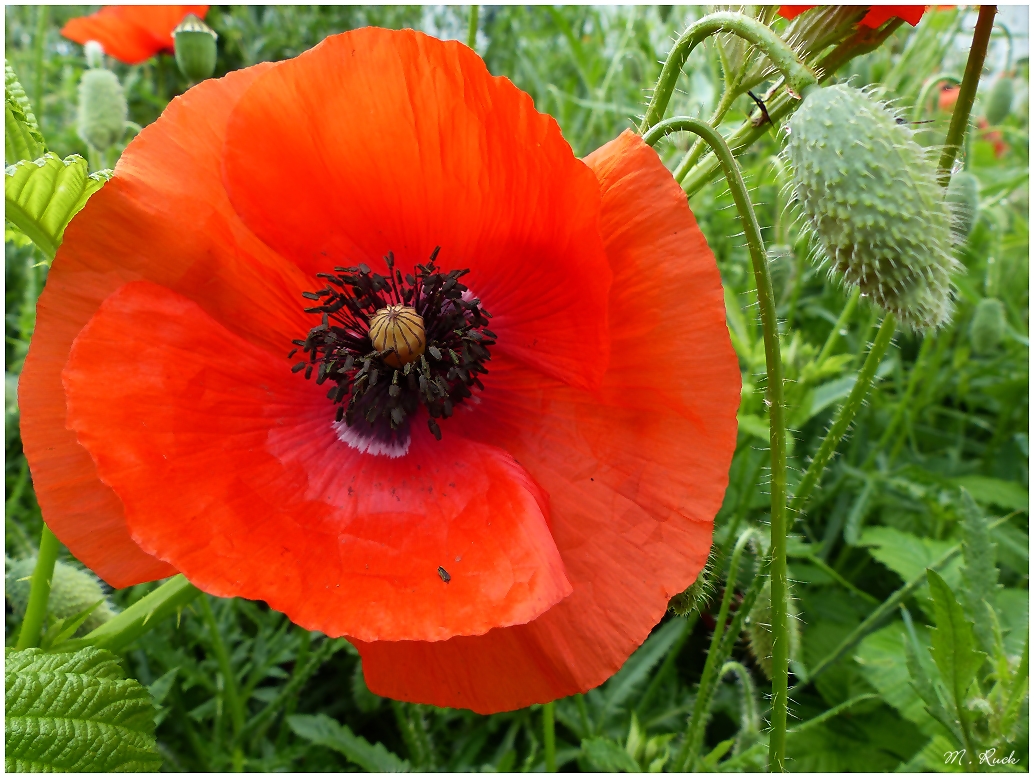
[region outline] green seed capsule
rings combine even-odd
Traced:
[[[961,240],[965,240],[972,231],[979,206],[979,182],[975,176],[964,171],[960,171],[953,176],[947,189],[945,198],[951,213],[953,227],[956,237]]]
[[[189,14],[174,31],[175,51],[176,61],[182,73],[193,83],[209,78],[215,70],[217,50],[216,46],[217,34],[195,15]]]
[[[952,255],[951,216],[936,177],[935,162],[913,138],[913,133],[896,115],[862,91],[842,84],[810,90],[790,122],[785,152],[792,166],[794,191],[810,227],[817,253],[829,262],[832,274],[857,287],[885,310],[894,313],[904,325],[916,329],[942,326],[951,318],[953,293],[952,274],[960,267]]]
[[[757,664],[768,679],[772,678],[772,659],[773,637],[771,624],[772,615],[771,586],[770,581],[765,583],[748,617],[746,625],[749,649]],[[789,659],[794,660],[798,659],[800,643],[800,631],[797,608],[794,599],[790,596],[787,603],[787,620],[789,643]]]
[[[1013,96],[1013,80],[1002,74],[997,80],[993,86],[988,99],[985,115],[990,125],[998,125],[1008,117],[1011,111]]]
[[[1006,325],[1005,309],[1003,303],[995,298],[985,298],[980,301],[975,310],[969,330],[969,338],[973,351],[978,355],[986,355],[996,350],[1004,337]]]
[[[76,616],[100,601],[101,605],[94,609],[78,631],[81,635],[97,628],[111,619],[114,613],[100,582],[92,573],[59,561],[55,565],[47,609],[49,615],[55,619],[62,619]],[[26,611],[32,576],[36,562],[35,557],[14,561],[7,559],[5,589],[7,599],[13,611],[20,616]]]
[[[114,72],[103,69],[91,69],[83,72],[79,87],[79,97],[77,130],[80,137],[96,150],[104,151],[121,139],[125,133],[128,109],[122,86]]]

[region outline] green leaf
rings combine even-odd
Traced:
[[[40,642],[41,647],[45,649],[51,649],[69,639],[90,616],[93,612],[106,601],[102,598],[87,608],[76,614],[57,620],[43,635]]]
[[[92,194],[101,188],[110,177],[110,171],[89,174],[86,160],[75,154],[62,160],[52,152],[34,161],[21,161],[5,170],[5,192],[6,218],[33,241],[48,258],[52,259],[61,243],[67,225]]]
[[[930,724],[930,719],[923,706],[924,701],[915,688],[909,684],[910,676],[909,668],[902,662],[903,640],[908,640],[905,627],[900,621],[895,621],[865,638],[859,645],[856,654],[856,659],[866,680],[877,690],[885,702],[897,709],[903,717],[921,726]],[[925,628],[921,625],[917,629],[919,642],[923,645],[929,645]],[[919,681],[925,680],[925,674]],[[922,668],[916,667],[920,673]]]
[[[179,670],[179,666],[176,666],[162,675],[147,687],[152,699],[153,705],[158,709],[155,713],[155,726],[159,725],[169,712],[170,708],[161,708],[162,704],[172,688]]]
[[[946,729],[956,740],[961,742],[963,736],[956,720],[947,711],[936,686],[931,676],[923,665],[923,658],[918,652],[919,648],[915,642],[906,638],[904,642],[906,665],[912,688],[923,702],[926,712]]]
[[[161,764],[154,736],[153,706],[148,691],[136,681],[125,679],[116,656],[106,651],[86,647],[78,652],[46,653],[40,649],[5,652],[6,770],[10,772],[97,771],[156,772]]]
[[[28,99],[14,71],[5,58],[5,164],[9,165],[24,160],[34,160],[46,153],[46,145]]]
[[[663,660],[671,646],[682,636],[688,625],[686,619],[673,619],[649,636],[642,646],[628,659],[617,674],[611,678],[601,690],[604,696],[604,706],[599,720],[601,728],[605,723],[608,715],[619,709],[639,685],[645,681],[656,664]]]
[[[1016,482],[976,475],[969,475],[953,479],[955,484],[966,489],[977,502],[996,505],[1009,511],[1029,512],[1029,495],[1026,489]]]
[[[860,534],[859,545],[870,546],[870,554],[878,561],[897,574],[906,582],[922,575],[923,571],[944,555],[955,544],[950,541],[944,541],[920,537],[889,527],[880,526],[867,528]],[[957,579],[959,563],[953,562],[946,567],[945,574],[953,584]]]
[[[596,770],[604,772],[641,772],[641,767],[627,752],[622,746],[606,737],[597,737],[582,741],[582,751],[585,758]]]
[[[991,623],[986,616],[987,608],[995,604],[999,587],[998,580],[999,573],[996,564],[996,550],[991,538],[987,520],[966,489],[960,489],[960,509],[964,541],[962,545],[964,564],[962,571],[964,584],[962,591],[965,602],[967,613],[974,622],[976,634],[985,653],[992,654],[995,641]]]
[[[927,577],[933,599],[936,627],[931,633],[931,653],[958,714],[964,709],[966,694],[984,660],[984,654],[977,650],[972,625],[968,620],[951,590],[941,577],[934,570],[927,570]]]
[[[385,748],[382,743],[372,744],[364,738],[355,734],[346,726],[323,714],[316,715],[293,715],[288,718],[288,724],[296,734],[316,744],[328,747],[344,755],[348,760],[370,772],[410,772],[410,764]]]

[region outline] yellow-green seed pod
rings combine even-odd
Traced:
[[[114,72],[104,69],[91,69],[83,72],[79,86],[79,97],[77,127],[78,135],[91,146],[100,151],[104,151],[122,139],[125,133],[128,114],[128,108],[122,86]]]
[[[772,659],[773,637],[771,624],[772,616],[771,585],[769,580],[764,585],[747,619],[745,627],[750,651],[756,663],[768,678],[772,678]],[[798,609],[791,595],[787,602],[787,620],[789,643],[789,659],[794,660],[798,659],[800,643],[800,630],[798,618]]]
[[[884,105],[873,100],[864,91],[843,84],[810,90],[789,123],[786,154],[792,164],[794,192],[811,230],[816,253],[831,265],[831,273],[850,286],[857,286],[880,307],[895,314],[904,325],[914,329],[944,326],[953,311],[953,274],[961,267],[953,256],[952,220],[931,154],[914,141],[912,130]]]
[[[985,115],[989,125],[998,125],[1008,117],[1011,112],[1012,103],[1014,94],[1012,80],[1003,74],[997,80],[993,86],[987,101]]]
[[[375,350],[382,352],[391,351],[384,359],[386,363],[396,368],[402,368],[405,364],[416,361],[425,351],[426,339],[423,319],[413,307],[400,305],[391,305],[379,310],[370,318],[369,327],[371,342]]]
[[[1006,319],[1004,305],[998,298],[984,298],[977,304],[969,330],[969,338],[974,353],[981,356],[989,354],[998,348],[1004,336],[1006,327]]]
[[[47,609],[48,615],[54,619],[62,619],[76,616],[100,601],[100,605],[92,611],[78,631],[79,634],[85,634],[110,620],[114,614],[106,593],[98,579],[90,572],[58,560],[55,565]],[[32,575],[35,568],[36,558],[32,557],[15,561],[5,559],[6,572],[5,592],[12,609],[18,615],[24,614],[28,601]]]
[[[963,241],[969,236],[972,231],[979,208],[979,182],[975,176],[965,171],[959,171],[952,177],[946,192],[946,200],[951,214],[953,230],[957,239]]]
[[[216,43],[218,34],[194,14],[189,14],[174,31],[175,51],[175,58],[180,71],[193,83],[209,78],[215,70],[217,50]]]

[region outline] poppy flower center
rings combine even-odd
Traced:
[[[471,388],[485,389],[478,375],[488,373],[489,347],[495,344],[496,335],[487,328],[491,316],[460,280],[469,270],[440,271],[435,262],[440,248],[435,249],[426,265],[417,264],[411,274],[402,275],[391,252],[385,258],[388,275],[375,274],[368,265],[334,268],[334,273],[316,274],[327,283],[317,292],[303,292],[303,297],[318,303],[304,311],[320,315],[320,321],[287,357],[292,358],[301,350],[308,357],[291,367],[309,379],[316,373],[316,384],[333,383],[327,396],[337,407],[335,421],[348,427],[339,437],[362,450],[398,456],[408,448],[411,421],[422,405],[427,410],[429,431],[440,441],[442,432],[437,420],[450,418],[456,406],[472,396]]]

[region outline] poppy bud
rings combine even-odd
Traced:
[[[384,361],[393,367],[401,368],[406,364],[416,360],[425,352],[426,342],[423,318],[412,307],[400,305],[390,305],[377,311],[370,319],[370,337],[374,349],[379,352],[390,351],[395,352],[385,356]]]
[[[55,565],[47,607],[47,613],[55,619],[62,619],[76,616],[101,601],[78,630],[82,633],[89,632],[110,620],[114,614],[102,585],[92,573],[58,560]],[[31,580],[36,563],[35,557],[13,561],[6,558],[6,571],[5,592],[12,609],[18,615],[24,614],[28,602]]]
[[[1011,111],[1013,96],[1013,84],[1011,79],[1002,74],[996,81],[989,96],[986,108],[985,115],[990,125],[998,125],[1008,117]]]
[[[935,161],[913,138],[912,130],[884,105],[873,100],[864,92],[843,84],[811,90],[790,121],[786,153],[792,166],[794,191],[812,232],[814,245],[829,262],[832,271],[913,329],[943,326],[952,313],[952,274],[960,267],[952,254],[951,216],[936,175]]]
[[[953,228],[958,239],[965,240],[971,233],[979,207],[979,183],[975,176],[964,171],[960,171],[952,177],[946,193],[946,201],[951,213]]]
[[[181,72],[193,83],[209,78],[214,72],[216,63],[216,46],[217,34],[194,14],[189,14],[173,31],[175,46],[175,58]]]
[[[92,69],[103,67],[105,54],[103,46],[99,41],[91,40],[84,45],[84,52],[88,67]]]
[[[122,138],[125,132],[128,110],[122,86],[115,74],[108,70],[100,68],[84,71],[79,86],[79,97],[77,130],[80,137],[96,150],[104,151]]]
[[[767,581],[760,592],[746,621],[745,629],[747,633],[749,649],[757,664],[767,678],[772,679],[772,659],[773,637],[771,624],[772,618],[771,583]],[[789,658],[794,661],[798,658],[800,643],[800,631],[797,608],[793,596],[787,598],[787,629],[789,641]]]
[[[714,582],[713,584],[716,550],[713,546],[705,564],[692,585],[684,591],[672,597],[669,603],[669,610],[677,616],[687,616],[696,611],[701,610],[707,606],[715,590]]]
[[[995,350],[1001,342],[1005,332],[1006,324],[1005,312],[1003,303],[996,298],[984,298],[977,304],[969,330],[969,338],[973,351],[979,355],[986,355]]]

